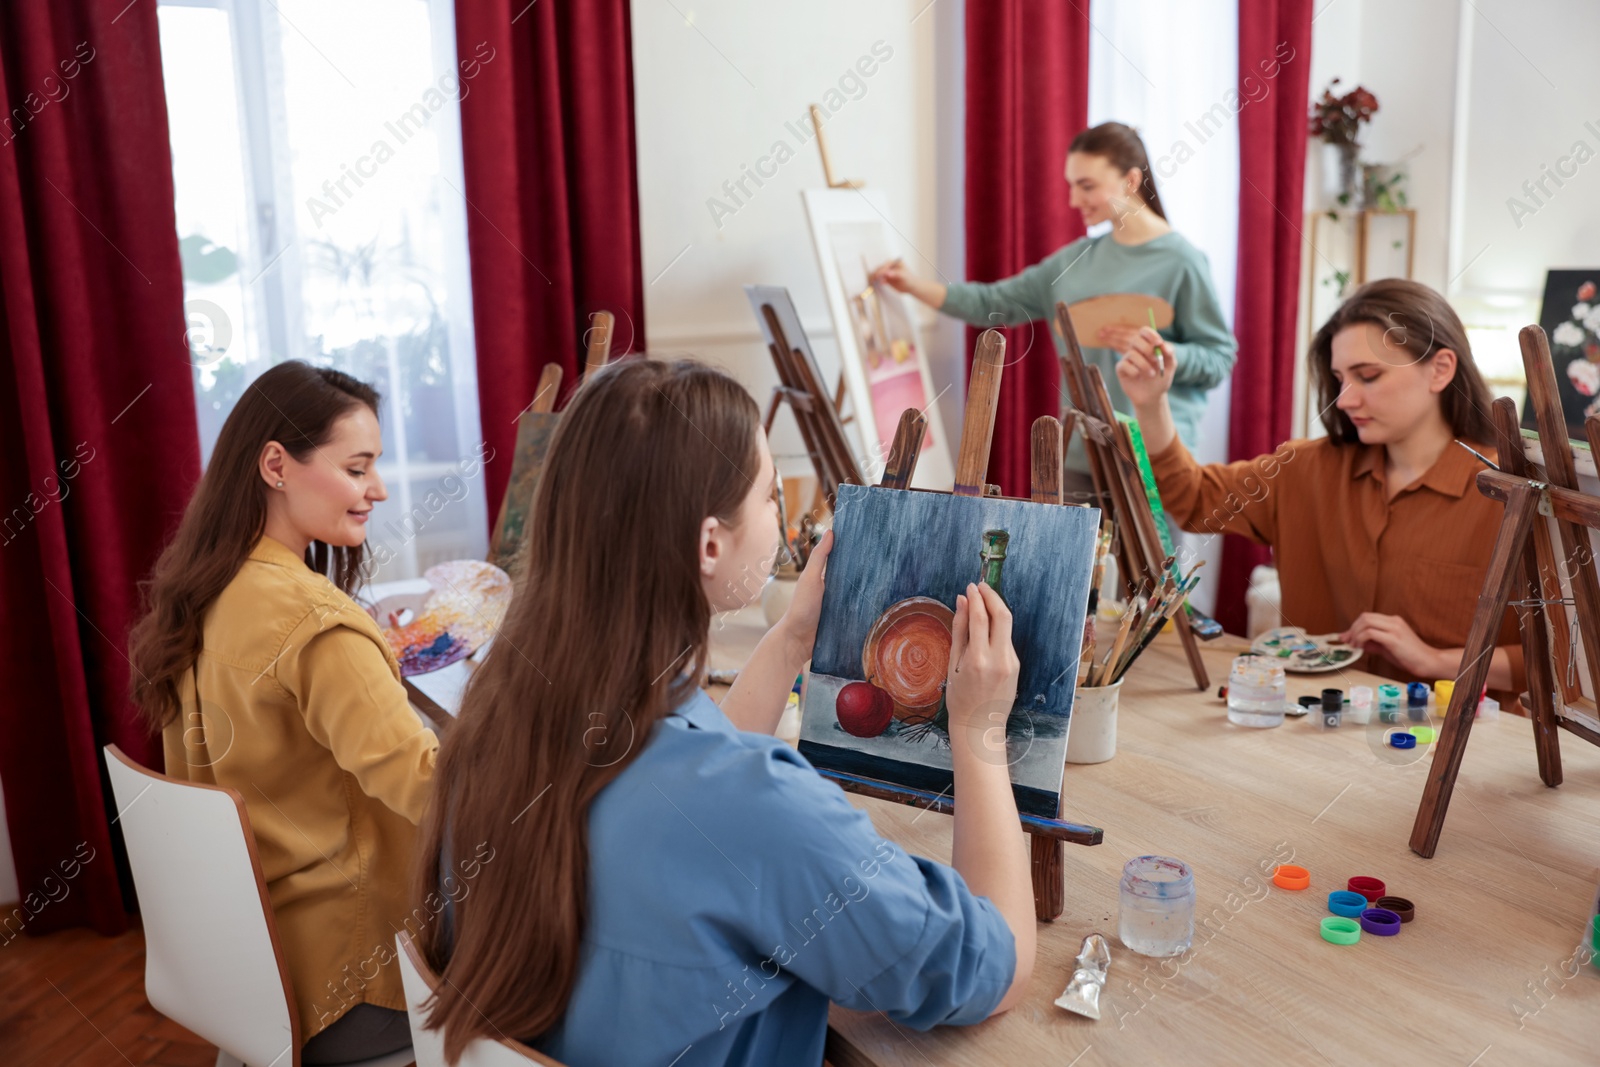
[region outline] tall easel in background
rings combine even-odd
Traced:
[[[1109,503],[1110,514],[1116,523],[1118,568],[1129,598],[1145,580],[1158,587],[1166,577],[1161,568],[1165,557],[1158,528],[1135,457],[1129,429],[1117,419],[1099,367],[1086,363],[1066,303],[1056,303],[1055,328],[1066,344],[1061,361],[1071,403],[1062,420],[1069,436],[1075,426],[1081,427],[1091,474],[1098,497]],[[1209,689],[1209,676],[1187,613],[1181,609],[1172,617],[1198,690]]]
[[[817,104],[810,104],[809,109],[816,141],[821,158],[826,183],[829,188],[843,188],[858,189],[863,187],[865,183],[861,180],[851,179],[839,180],[835,179],[830,156],[823,131],[822,113]]]
[[[956,468],[954,496],[993,496],[985,482],[1006,345],[998,331],[986,330],[979,338],[970,374],[966,411]],[[1064,870],[1063,841],[1092,846],[1103,842],[1102,829],[1024,814],[1020,821],[1030,840],[1036,919],[1053,922],[1064,908]],[[1063,436],[1060,421],[1046,415],[1033,423],[1031,445],[1032,501],[1063,505],[1062,465]],[[881,487],[908,490],[926,430],[926,419],[917,409],[907,409],[900,417]],[[855,775],[824,770],[820,772],[848,791],[948,814],[954,812],[954,802],[946,795],[902,787]]]
[[[1519,333],[1529,391],[1528,401],[1536,415],[1544,461],[1543,472],[1531,463],[1522,443],[1515,401],[1503,397],[1495,401],[1493,415],[1500,446],[1500,470],[1487,469],[1477,474],[1478,491],[1506,505],[1463,654],[1465,669],[1456,681],[1410,838],[1410,848],[1423,857],[1433,857],[1488,673],[1498,632],[1508,605],[1517,605],[1540,778],[1549,787],[1562,782],[1558,727],[1600,746],[1600,732],[1562,713],[1569,699],[1561,684],[1548,621],[1566,616],[1559,606],[1571,599],[1583,648],[1590,699],[1600,694],[1600,582],[1590,530],[1600,530],[1600,497],[1580,491],[1546,335],[1539,326],[1526,326]],[[1591,448],[1600,456],[1600,417],[1589,416],[1584,427]],[[1542,528],[1546,515],[1556,528],[1561,554]],[[1574,671],[1579,659],[1575,650],[1563,657]]]

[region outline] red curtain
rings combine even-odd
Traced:
[[[1239,75],[1258,83],[1270,63],[1282,62],[1270,96],[1239,111],[1240,188],[1236,302],[1234,328],[1239,347],[1232,383],[1229,458],[1252,458],[1276,448],[1290,436],[1300,275],[1312,12],[1312,0],[1239,0]],[[1217,618],[1230,633],[1246,633],[1245,591],[1252,568],[1268,560],[1268,550],[1235,537],[1225,539],[1218,591]],[[1286,62],[1278,49],[1286,43],[1294,52]]]
[[[643,346],[644,322],[628,0],[587,0],[583,3],[530,3],[526,0],[456,0],[457,48],[462,63],[480,63],[480,72],[460,104],[482,432],[498,460],[485,468],[491,522],[509,481],[516,417],[533,399],[541,369],[549,361],[564,366],[564,394],[576,384],[590,314],[603,309],[616,315],[613,355]]]
[[[0,585],[6,621],[0,664],[0,774],[22,898],[21,913],[0,914],[0,942],[16,934],[87,924],[109,935],[127,924],[111,845],[99,747],[112,741],[146,765],[160,766],[160,747],[136,720],[127,698],[126,636],[138,612],[138,587],[171,532],[199,474],[199,447],[185,324],[168,133],[155,4],[84,0],[73,4],[0,4],[0,73],[5,112],[0,124],[0,342],[5,354],[0,390]]]
[[[1085,233],[1080,215],[1070,207],[1064,169],[1069,141],[1088,124],[1089,3],[1039,3],[1028,0],[996,0],[966,5],[965,227],[967,276],[974,281],[993,281],[1015,274]],[[1037,416],[1060,414],[1060,367],[1047,322],[1005,329],[1007,347],[988,475],[1007,495],[1028,496],[1030,491],[1030,427]],[[979,329],[968,329],[968,363],[978,335]]]

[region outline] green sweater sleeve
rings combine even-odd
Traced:
[[[1016,325],[1039,319],[1049,320],[1054,313],[1054,284],[1077,253],[1080,242],[1074,242],[1041,261],[1008,278],[990,283],[970,282],[950,283],[940,311],[973,325],[987,327]]]
[[[1164,335],[1172,341],[1178,364],[1173,384],[1208,390],[1220,384],[1232,370],[1237,358],[1237,342],[1226,325],[1210,275],[1209,265],[1203,253],[1196,250],[1192,257],[1186,257],[1174,302],[1174,322]]]

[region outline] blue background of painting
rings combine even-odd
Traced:
[[[834,526],[835,546],[827,563],[826,584],[812,667],[814,672],[863,681],[862,647],[872,624],[889,605],[910,596],[928,596],[954,608],[956,595],[981,577],[982,534],[989,529],[1006,529],[1010,535],[1001,588],[1014,617],[1013,639],[1021,664],[1016,707],[1064,717],[1070,714],[1100,513],[1097,509],[846,485],[840,485]]]

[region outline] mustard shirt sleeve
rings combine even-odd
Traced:
[[[364,792],[415,824],[424,813],[437,758],[438,740],[411,709],[404,688],[395,677],[383,653],[368,636],[341,624],[325,625],[319,633],[312,618],[309,637],[297,630],[278,663],[278,680],[296,699],[310,736],[329,749],[340,767],[354,776]]]
[[[1251,460],[1201,466],[1197,463],[1177,436],[1167,448],[1149,457],[1164,508],[1184,530],[1199,533],[1235,533],[1262,544],[1275,544],[1279,530],[1279,493],[1269,491],[1268,483],[1282,464],[1279,454],[1270,454]]]

